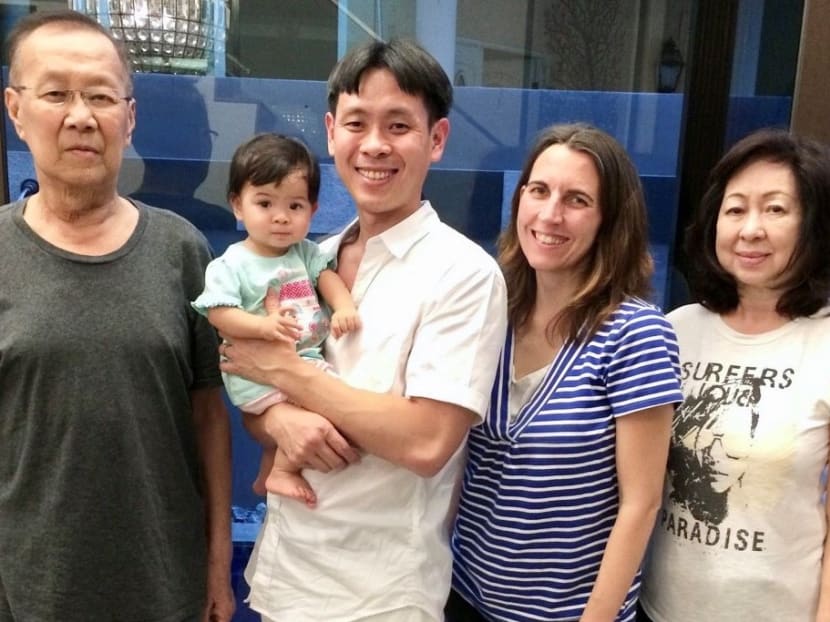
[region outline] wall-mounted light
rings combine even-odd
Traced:
[[[105,26],[109,27],[115,37],[123,41],[135,71],[146,72],[197,74],[214,73],[224,75],[225,32],[228,10],[226,0],[70,0],[72,7],[93,17]]]
[[[683,57],[673,38],[669,38],[664,41],[661,52],[657,75],[657,91],[663,93],[671,93],[676,91],[684,65]]]

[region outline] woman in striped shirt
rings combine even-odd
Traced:
[[[637,172],[624,150],[612,137],[597,129],[580,124],[550,127],[541,134],[524,167],[512,201],[511,222],[500,240],[499,256],[508,284],[509,330],[486,421],[470,433],[468,462],[452,545],[455,558],[453,590],[447,608],[447,621],[631,621],[635,617],[640,565],[660,502],[674,405],[680,401],[676,337],[661,312],[645,301],[653,268],[647,248],[646,210]]]

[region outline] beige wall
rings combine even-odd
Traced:
[[[502,87],[524,87],[526,48],[534,59],[530,78],[539,88],[638,91],[655,91],[656,70],[662,44],[666,37],[673,37],[684,54],[688,58],[690,0],[511,0],[458,0],[457,33],[461,55],[470,63],[481,65],[481,71],[468,72],[477,78],[466,83]]]
[[[826,102],[827,81],[830,77],[830,2],[823,0],[806,0],[798,65],[791,122],[792,129],[798,133],[814,137],[830,144],[830,110]]]

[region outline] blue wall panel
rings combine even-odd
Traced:
[[[137,125],[133,146],[127,153],[121,182],[136,197],[183,214],[203,230],[218,254],[245,234],[238,230],[224,198],[228,164],[236,145],[258,132],[275,131],[302,138],[321,159],[323,178],[319,209],[311,229],[316,236],[336,231],[354,217],[353,203],[338,179],[327,150],[323,118],[327,108],[324,82],[137,74],[135,78]],[[664,300],[677,205],[677,158],[683,98],[676,94],[576,92],[460,87],[455,91],[450,140],[443,159],[431,169],[423,192],[447,222],[492,251],[506,217],[515,182],[526,151],[539,130],[554,122],[586,121],[610,132],[626,147],[638,168],[644,184],[650,214],[652,245],[659,270],[655,278],[657,302]],[[253,507],[258,500],[250,490],[260,451],[244,432],[234,410],[234,504]],[[30,154],[8,125],[8,147],[11,196],[17,197],[22,181],[34,176]]]

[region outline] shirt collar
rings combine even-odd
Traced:
[[[399,223],[383,232],[367,240],[367,247],[380,244],[386,247],[390,254],[398,258],[404,257],[412,247],[429,232],[433,225],[439,221],[438,214],[427,200],[421,202],[420,206],[415,212]],[[357,218],[345,227],[343,231],[334,238],[335,246],[339,247],[344,236],[357,222]]]
[[[401,258],[407,254],[410,249],[428,233],[432,225],[438,222],[438,215],[427,200],[422,202],[418,209],[408,217],[396,225],[367,241],[367,244],[382,243],[395,258]]]

